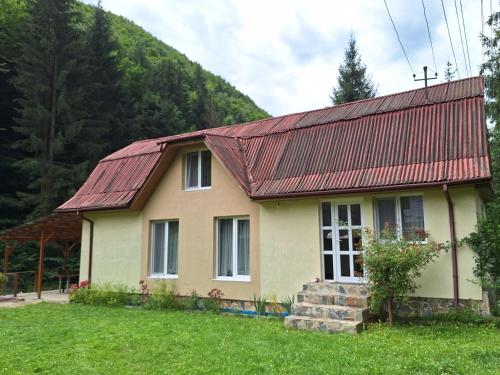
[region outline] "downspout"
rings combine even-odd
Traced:
[[[453,203],[450,196],[447,184],[443,184],[443,189],[448,205],[449,225],[450,229],[451,245],[452,269],[453,277],[453,287],[454,303],[455,307],[459,307],[459,292],[458,277],[457,254],[457,244],[455,226],[454,212],[454,208]]]
[[[92,273],[92,268],[93,248],[93,242],[94,222],[86,217],[82,215],[83,220],[87,221],[90,225],[89,240],[89,250],[88,271],[88,277],[89,287],[91,283]]]

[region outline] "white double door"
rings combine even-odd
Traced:
[[[323,264],[323,276],[325,280],[329,280],[343,282],[364,282],[361,257],[363,232],[362,219],[362,207],[360,203],[344,203],[322,202],[321,213],[322,230],[321,228]]]

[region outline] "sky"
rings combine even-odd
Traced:
[[[455,64],[442,7],[441,0],[424,0],[436,64],[434,63],[421,0],[386,0],[410,63],[406,60],[389,17],[383,0],[332,0],[328,1],[310,0],[251,0],[102,0],[103,8],[132,20],[159,39],[183,53],[190,59],[198,62],[206,69],[222,77],[254,100],[256,104],[272,115],[277,115],[320,108],[331,105],[329,97],[338,75],[338,68],[344,58],[344,51],[351,33],[355,36],[361,57],[378,89],[378,96],[424,86],[422,82],[415,82],[412,75],[414,71],[418,78],[423,78],[423,66],[438,72],[438,78],[428,84],[443,83],[446,61]],[[458,67],[456,78],[478,75],[483,56],[479,35],[482,29],[481,14],[481,0],[443,0]],[[484,0],[484,18],[490,14],[490,2],[495,12],[499,10],[499,0]],[[466,71],[470,55],[471,72]],[[464,33],[460,3],[463,9]],[[484,30],[487,35],[490,30],[486,24]],[[83,0],[94,5],[96,0]],[[455,3],[458,10],[458,23]]]

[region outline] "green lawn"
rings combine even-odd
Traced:
[[[53,374],[243,374],[265,373],[270,374],[500,374],[500,330],[483,326],[472,326],[443,323],[427,326],[399,326],[392,328],[385,325],[373,325],[359,336],[333,335],[285,330],[279,320],[214,315],[209,313],[165,312],[132,309],[83,306],[38,304],[15,309],[0,309],[0,374],[48,373]]]

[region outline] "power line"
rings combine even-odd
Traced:
[[[471,68],[472,69],[471,65],[470,56],[469,50],[468,41],[465,24],[464,17],[463,13],[462,0],[460,0],[460,8],[462,20],[463,29],[464,33],[464,37],[466,45],[467,55],[469,67],[469,72],[472,76]]]
[[[435,72],[437,73],[437,65],[436,63],[434,50],[430,32],[429,25],[426,13],[426,9],[425,7],[424,0],[422,0],[422,4],[424,16],[427,27],[428,35],[431,47],[432,55],[435,68]]]
[[[458,76],[458,78],[460,78],[460,74],[459,69],[457,62],[455,53],[453,45],[450,31],[448,22],[444,5],[443,0],[441,0],[442,7],[446,24],[449,38],[450,43],[453,55],[456,68]]]
[[[454,4],[456,13],[457,20],[459,31],[460,38],[463,55],[465,65],[466,69],[466,72],[469,71],[469,75],[471,75],[470,73],[470,69],[468,68],[467,61],[465,54],[465,49],[463,41],[462,32],[459,17],[458,9],[456,0],[454,0]]]
[[[415,73],[409,59],[407,54],[404,48],[400,38],[396,27],[389,10],[386,0],[384,0],[385,6],[390,19],[392,24],[398,40],[401,47],[406,58],[406,59],[411,71],[412,71],[413,76],[415,76]]]

